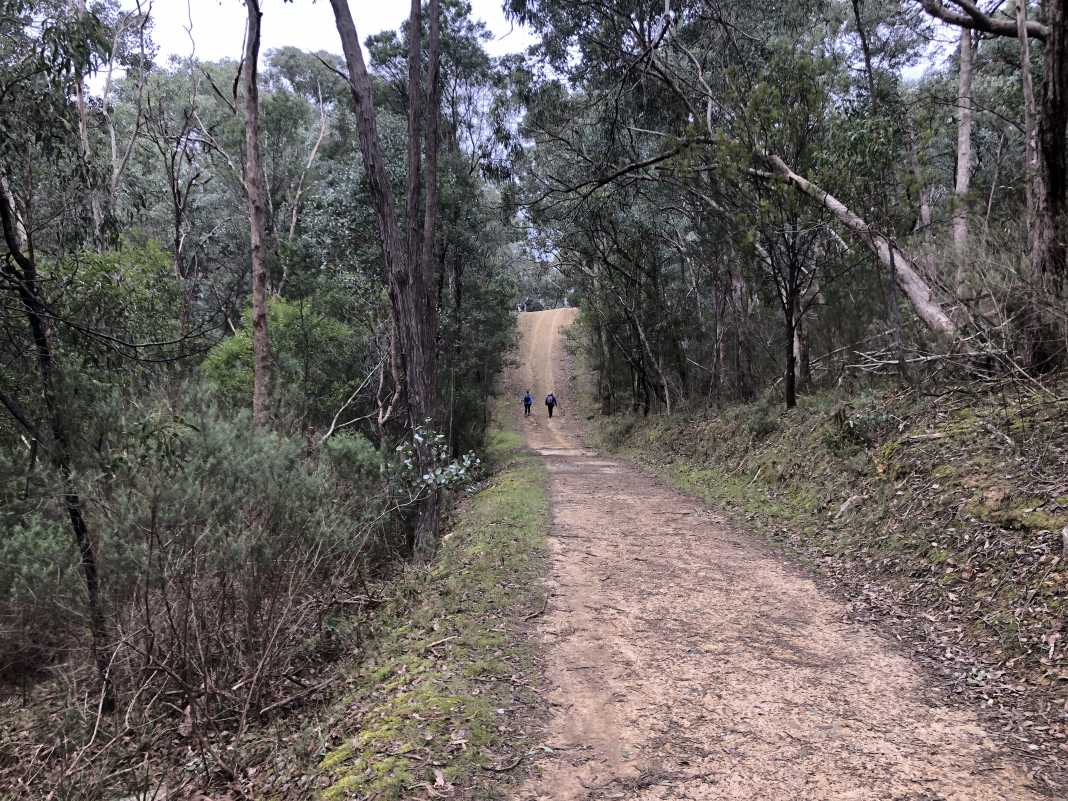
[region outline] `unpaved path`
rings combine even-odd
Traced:
[[[1029,775],[989,738],[971,712],[947,706],[917,668],[868,627],[850,622],[845,608],[754,540],[734,530],[700,504],[581,446],[581,424],[565,392],[566,370],[560,331],[573,320],[573,309],[522,315],[522,353],[511,383],[516,401],[527,387],[536,395],[535,416],[525,421],[529,444],[542,455],[551,471],[552,532],[551,600],[538,628],[546,646],[551,717],[546,741],[554,752],[535,763],[534,773],[515,795],[516,801],[570,801],[574,799],[675,799],[929,801],[1025,801],[1042,797],[1031,788]],[[550,422],[540,401],[552,389],[560,396],[565,413]]]

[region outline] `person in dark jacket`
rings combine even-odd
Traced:
[[[549,418],[553,417],[554,409],[559,405],[554,393],[550,392],[545,399],[545,404],[547,408]]]
[[[533,402],[533,398],[530,390],[528,389],[524,397],[523,398],[524,416],[530,416]]]

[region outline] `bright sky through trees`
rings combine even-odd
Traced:
[[[187,31],[191,17],[197,57],[202,60],[236,59],[240,56],[246,13],[244,3],[239,0],[157,0],[152,5],[152,14],[155,20],[154,40],[159,48],[159,58],[164,60],[172,55],[189,56],[192,45]],[[330,5],[326,0],[296,0],[292,2],[264,0],[262,53],[286,45],[308,50],[341,51]],[[500,0],[472,0],[473,15],[486,23],[496,37],[485,47],[491,56],[520,51],[534,40],[525,29],[513,26],[504,16]],[[378,2],[359,2],[351,4],[354,20],[361,37],[399,27],[408,14],[407,4],[396,0],[382,0]],[[123,5],[133,9],[136,0],[124,0]],[[147,0],[141,0],[142,7],[147,6]]]

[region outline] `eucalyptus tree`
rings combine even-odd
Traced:
[[[436,243],[439,210],[438,157],[439,150],[440,92],[439,85],[441,13],[438,0],[429,3],[429,53],[425,87],[422,68],[422,9],[420,0],[412,1],[408,24],[408,92],[406,232],[403,236],[378,130],[373,88],[347,0],[331,0],[348,68],[348,80],[357,112],[359,139],[386,264],[401,385],[409,424],[421,469],[431,467],[429,447],[420,431],[437,416],[435,335],[437,324],[437,311],[433,291],[439,266]],[[415,551],[420,559],[428,559],[436,547],[439,518],[439,495],[431,490],[421,505],[415,536]],[[426,137],[426,196],[423,214],[419,215],[423,176],[422,153],[424,129]],[[424,119],[424,93],[427,111]]]
[[[288,47],[268,52],[262,120],[265,141],[264,172],[267,177],[268,227],[280,250],[295,241],[305,200],[313,193],[317,182],[321,179],[323,157],[338,111],[338,105],[346,102],[345,86],[336,72],[341,60],[329,53],[306,53],[296,48]],[[285,255],[281,253],[282,273],[272,285],[273,292],[280,293],[285,282]]]
[[[21,316],[25,329],[14,333],[15,352],[6,354],[5,377],[36,373],[36,382],[3,387],[0,402],[32,442],[31,453],[44,452],[61,479],[62,503],[79,556],[84,579],[93,657],[101,684],[100,707],[109,711],[115,702],[109,675],[109,629],[100,592],[100,569],[96,543],[75,478],[77,446],[70,394],[57,328],[71,323],[56,315],[57,305],[47,259],[62,259],[70,246],[85,240],[86,226],[68,195],[73,186],[88,194],[92,186],[78,167],[81,142],[70,133],[78,130],[77,111],[67,100],[78,92],[84,74],[107,52],[106,30],[94,13],[70,15],[64,3],[9,0],[0,15],[0,90],[6,110],[0,123],[0,221],[6,251],[0,264],[0,280],[6,297],[5,328],[14,322],[6,316]],[[54,191],[58,184],[67,186],[67,194]]]
[[[260,146],[259,120],[260,110],[258,72],[262,14],[258,0],[246,0],[247,16],[244,57],[242,67],[243,101],[245,136],[245,155],[243,180],[249,208],[252,291],[252,323],[254,354],[254,381],[252,401],[254,423],[259,426],[267,424],[271,362],[267,312],[268,278],[266,263],[266,195],[263,180]]]
[[[1068,15],[1068,5],[1062,0],[1047,0],[1041,4],[1041,19],[1031,18],[1029,0],[1017,0],[1015,14],[1008,14],[999,2],[989,13],[970,0],[952,0],[949,5],[938,0],[922,0],[923,7],[931,16],[962,29],[994,36],[1018,39],[1020,43],[1024,108],[1028,125],[1026,136],[1029,163],[1036,162],[1036,180],[1030,195],[1030,265],[1037,275],[1051,279],[1055,291],[1059,290],[1068,271],[1068,240],[1065,229],[1065,216],[1068,211]],[[1040,102],[1036,105],[1033,92],[1029,51],[1032,39],[1041,44],[1044,69]]]
[[[180,58],[154,64],[144,16],[116,16],[114,4],[87,2],[85,13],[71,14],[76,0],[0,0],[0,296],[0,681],[64,678],[28,712],[62,729],[77,748],[30,750],[18,777],[53,790],[74,761],[105,777],[77,792],[125,798],[135,782],[124,768],[183,725],[210,773],[213,726],[246,735],[260,711],[286,700],[283,684],[324,655],[300,633],[315,628],[357,578],[360,562],[394,552],[368,543],[403,544],[417,515],[415,554],[425,561],[433,551],[438,500],[469,462],[460,452],[482,445],[495,378],[509,356],[516,291],[511,272],[522,233],[500,198],[508,167],[494,114],[501,73],[483,49],[487,30],[469,20],[467,5],[450,1],[397,37],[379,37],[375,58],[407,39],[398,60],[418,87],[413,104],[395,92],[386,61],[373,61],[362,95],[354,95],[337,57],[282,49],[257,72],[258,2],[249,0],[250,28],[243,64]],[[371,97],[378,106],[380,172],[394,193],[395,250],[387,257],[375,212],[373,170],[353,157],[353,145]],[[258,382],[253,305],[271,325],[269,427],[250,425],[246,412]],[[102,73],[114,71],[103,98],[86,91]],[[124,709],[110,720],[97,717],[115,701]],[[116,726],[137,735],[96,737]],[[448,449],[430,427],[448,433]]]
[[[878,154],[879,165],[894,165],[902,136],[892,117],[903,116],[895,97],[898,69],[918,52],[919,38],[908,34],[917,17],[895,8],[877,13],[859,4],[816,2],[786,7],[777,3],[681,3],[666,8],[655,3],[577,4],[565,1],[517,3],[514,13],[543,34],[535,58],[552,71],[534,80],[524,132],[533,143],[526,197],[536,206],[569,211],[554,215],[581,229],[584,209],[602,195],[659,185],[669,194],[642,208],[668,246],[684,257],[697,242],[721,250],[729,240],[732,264],[720,271],[716,257],[703,258],[713,277],[717,330],[727,308],[733,307],[743,328],[770,308],[780,307],[785,337],[781,349],[788,403],[805,361],[804,314],[822,304],[826,282],[840,279],[856,259],[834,228],[840,226],[875,256],[910,301],[920,319],[938,335],[955,336],[958,328],[922,271],[888,228],[890,220],[863,219],[854,209],[862,199],[869,215],[883,216],[858,176],[835,169],[844,157]],[[892,208],[900,183],[891,166],[862,172],[867,180],[875,180]],[[850,124],[852,140],[834,139],[833,132],[843,121],[860,118],[866,125]],[[873,113],[863,96],[885,97],[885,112]],[[783,238],[791,230],[802,236],[783,248]],[[709,374],[714,377],[724,360],[718,355]],[[682,369],[675,378],[657,383],[686,382]],[[568,90],[551,74],[566,75]]]

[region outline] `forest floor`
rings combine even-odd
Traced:
[[[807,572],[713,510],[645,473],[586,448],[583,419],[567,392],[571,368],[561,333],[576,315],[572,309],[522,314],[520,363],[508,385],[515,403],[527,387],[539,398],[555,390],[563,405],[556,418],[548,421],[542,404],[524,423],[529,446],[543,458],[549,470],[551,507],[549,600],[536,628],[544,649],[549,717],[544,753],[514,797],[519,801],[570,801],[574,799],[881,799],[897,801],[1022,801],[1044,797],[1030,765],[993,737],[974,710],[950,698],[928,669],[877,628],[855,620],[849,605],[819,586]]]

